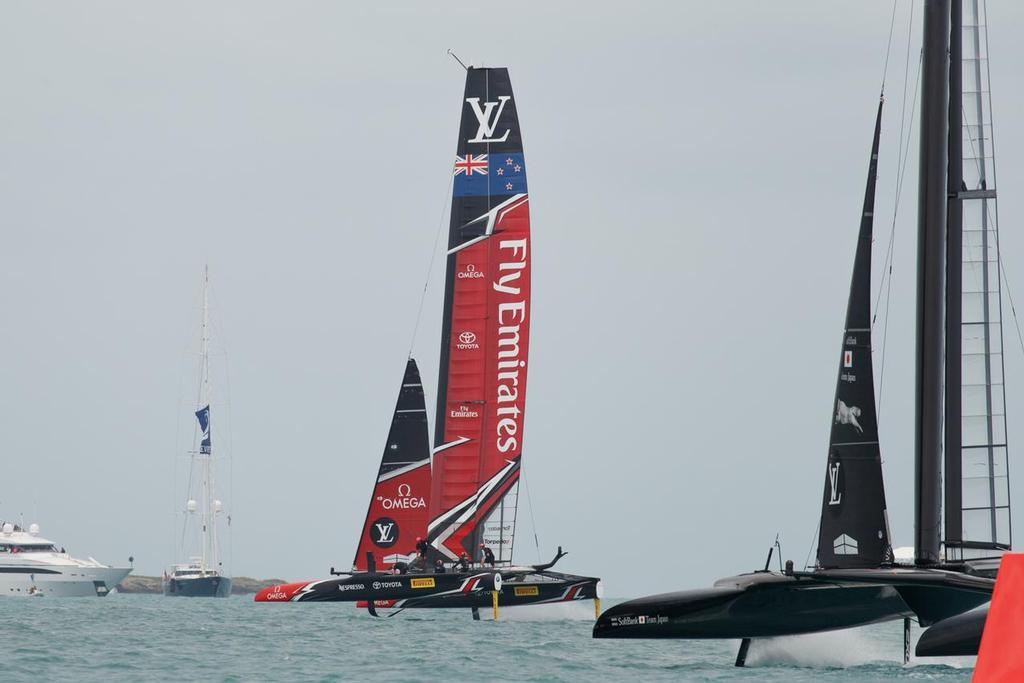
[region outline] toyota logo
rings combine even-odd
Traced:
[[[461,343],[466,344],[473,344],[476,340],[476,335],[469,331],[464,331],[459,335],[459,339]]]

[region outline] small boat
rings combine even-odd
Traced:
[[[408,358],[391,428],[351,572],[333,573],[330,579],[271,587],[257,594],[256,601],[355,601],[375,613],[376,608],[471,608],[478,619],[478,608],[599,599],[599,579],[551,571],[565,554],[560,547],[552,562],[524,566],[513,562],[524,425],[531,303],[530,273],[532,250],[525,160],[520,129],[508,69],[467,67],[459,139],[453,171],[453,188],[444,295],[434,448],[430,449],[424,394],[415,360]]]
[[[11,522],[0,522],[0,596],[40,597],[47,595],[58,597],[105,597],[133,570],[129,568],[107,566],[91,558],[83,560],[71,557],[64,549],[39,535],[40,531],[38,524],[30,524],[28,531]]]
[[[223,573],[220,551],[220,525],[224,512],[223,503],[215,495],[215,475],[216,469],[212,435],[210,355],[209,280],[208,268],[204,270],[198,398],[194,412],[197,427],[194,432],[193,447],[190,452],[189,492],[185,506],[181,542],[183,555],[186,543],[195,543],[200,551],[187,562],[172,565],[163,575],[162,590],[164,595],[170,597],[228,597],[231,593],[232,579]]]
[[[768,568],[717,581],[712,588],[644,597],[619,604],[601,615],[592,634],[597,638],[741,638],[736,664],[743,666],[752,638],[798,634],[854,627],[889,620],[904,619],[904,660],[909,658],[910,618],[925,626],[953,618],[977,624],[977,616],[957,617],[990,601],[1000,557],[1010,548],[1009,504],[1002,357],[999,257],[992,164],[985,45],[977,33],[983,29],[983,0],[926,0],[922,75],[921,170],[918,225],[917,408],[916,412],[915,541],[912,564],[900,564],[892,550],[882,476],[871,352],[870,270],[875,186],[882,106],[879,102],[839,363],[815,563],[811,571],[795,571],[790,561],[776,573]]]

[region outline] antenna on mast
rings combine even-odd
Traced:
[[[457,62],[467,71],[469,70],[469,67],[454,53],[452,49],[448,49],[447,54],[453,58]]]

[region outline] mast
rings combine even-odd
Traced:
[[[963,205],[960,196],[963,183],[962,152],[962,0],[951,0],[951,13],[949,51],[949,71],[947,205],[946,272],[944,456],[945,476],[945,522],[944,539],[947,547],[946,556],[950,560],[950,546],[958,543],[962,537],[962,428],[961,362],[962,342],[962,231]]]
[[[507,68],[468,68],[453,176],[453,192],[448,247],[431,485],[429,541],[441,555],[452,560],[464,552],[478,559],[480,543],[490,548],[498,561],[510,561],[513,547],[523,435],[530,320],[530,264],[532,252],[526,172],[520,127]]]
[[[201,560],[204,571],[211,566],[216,567],[216,553],[213,492],[212,449],[210,438],[210,415],[211,389],[209,365],[209,347],[210,343],[209,324],[209,289],[208,264],[204,268],[202,321],[201,326],[201,373],[197,406],[197,417],[203,432],[200,443],[199,454],[202,469],[201,522]],[[205,418],[199,414],[205,412]]]
[[[917,332],[915,406],[915,564],[932,565],[940,562],[941,498],[942,384],[943,380],[945,241],[947,198],[947,167],[949,86],[948,54],[950,19],[950,0],[925,0],[922,78],[922,101],[919,176],[917,304]]]
[[[953,0],[950,39],[949,176],[949,202],[947,255],[946,392],[945,444],[946,494],[945,534],[946,560],[954,561],[998,557],[1011,543],[1003,357],[997,198],[993,145],[993,133],[988,68],[987,19],[983,0]]]

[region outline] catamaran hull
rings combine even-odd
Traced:
[[[915,653],[917,657],[945,656],[974,656],[978,654],[989,610],[985,607],[938,622],[923,632],[916,646]]]
[[[835,585],[795,586],[765,584],[756,588],[742,589],[716,588],[657,595],[630,601],[614,606],[602,614],[594,627],[593,636],[597,638],[655,638],[726,639],[781,636],[850,628],[908,616],[914,614],[892,586],[857,586]]]
[[[366,601],[372,604],[378,601],[408,600],[437,595],[454,595],[458,593],[489,592],[501,587],[501,575],[496,572],[478,572],[470,574],[410,574],[400,575],[359,572],[321,580],[272,586],[259,591],[253,599],[257,602],[349,602]]]
[[[990,579],[941,570],[880,569],[876,570],[825,570],[788,576],[765,572],[745,575],[721,580],[713,588],[651,596],[619,604],[603,613],[594,627],[594,638],[653,638],[725,639],[785,636],[857,627],[905,617],[915,617],[924,625],[968,610],[989,600],[993,584]]]
[[[497,587],[500,606],[516,606],[593,599],[597,597],[599,579],[551,572],[539,572],[527,576],[512,573],[478,572],[467,574],[414,574],[398,575],[361,573],[317,581],[274,586],[260,591],[255,597],[256,602],[355,602],[376,608],[472,608],[491,607],[493,598],[492,594]]]
[[[224,598],[230,596],[232,584],[231,577],[204,577],[180,579],[172,578],[163,582],[162,587],[164,596],[171,597],[215,597]]]
[[[509,607],[597,599],[599,590],[598,585],[599,579],[587,577],[569,576],[565,580],[555,581],[528,581],[518,582],[506,581],[499,592],[499,607]],[[493,606],[491,593],[472,593],[458,595],[422,597],[401,601],[388,605],[377,603],[375,607],[412,608],[484,608]]]

